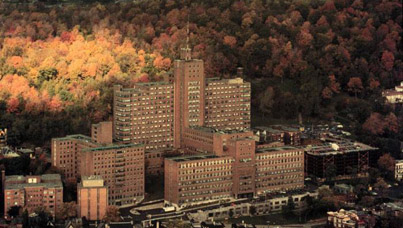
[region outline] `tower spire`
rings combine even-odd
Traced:
[[[188,50],[189,46],[189,32],[190,34],[189,29],[189,15],[188,13],[187,24],[187,29],[186,33],[187,31],[186,42],[186,47]]]
[[[183,60],[191,60],[191,49],[189,47],[189,33],[190,35],[189,26],[189,15],[188,13],[188,17],[186,29],[186,47],[182,48],[181,49],[180,58]]]

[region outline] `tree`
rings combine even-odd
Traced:
[[[270,114],[274,103],[274,88],[269,86],[260,96],[259,110],[264,114]]]
[[[386,116],[384,120],[385,123],[385,127],[389,132],[394,133],[398,133],[399,127],[398,120],[395,114],[391,112]]]
[[[361,79],[358,77],[351,77],[347,85],[348,87],[348,91],[352,92],[354,93],[356,98],[357,98],[357,93],[360,93],[363,89],[363,87]]]
[[[384,51],[382,55],[382,56],[381,60],[384,67],[387,71],[391,71],[393,68],[394,64],[394,60],[395,58],[392,52],[386,51]]]
[[[10,207],[8,211],[7,210],[7,214],[12,218],[15,218],[20,215],[22,207],[20,206],[14,206]]]
[[[372,113],[371,113],[370,117],[367,118],[367,119],[362,126],[363,130],[364,130],[374,135],[382,135],[384,132],[385,123],[383,118],[382,115],[376,112]]]
[[[62,206],[58,212],[56,216],[57,219],[64,220],[68,218],[73,218],[77,216],[77,204],[73,201],[71,202],[64,202]]]
[[[117,207],[113,206],[108,206],[106,210],[105,216],[104,216],[103,220],[106,222],[117,222],[121,220],[120,215],[120,213]]]
[[[362,197],[362,198],[359,203],[360,204],[366,207],[370,207],[373,206],[375,200],[374,197],[370,196],[366,196]]]
[[[288,216],[292,216],[294,215],[295,203],[292,197],[293,196],[289,196],[288,200],[287,205],[286,205],[282,207],[282,211],[283,215]]]
[[[249,207],[249,212],[251,215],[255,215],[257,211],[256,212],[256,207],[252,205],[252,206]]]
[[[378,177],[376,183],[374,185],[375,188],[378,189],[379,192],[383,193],[384,191],[388,186],[388,185],[385,180],[381,177]]]
[[[395,165],[395,159],[388,153],[386,153],[379,158],[377,163],[378,163],[379,168],[384,172],[385,176],[393,177],[394,173]]]

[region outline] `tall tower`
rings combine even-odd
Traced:
[[[174,98],[175,113],[174,124],[174,146],[177,148],[181,147],[182,137],[185,128],[191,126],[202,126],[204,119],[204,91],[205,85],[204,64],[202,60],[192,59],[191,54],[191,50],[188,46],[180,50],[180,59],[174,61]]]

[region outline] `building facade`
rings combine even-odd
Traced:
[[[77,192],[78,212],[78,217],[80,218],[85,217],[89,220],[94,221],[103,219],[105,215],[108,204],[108,190],[107,186],[105,186],[103,178],[100,176],[81,176],[81,182],[78,186]]]
[[[2,146],[6,146],[7,144],[7,129],[0,129],[0,147]]]
[[[224,199],[232,197],[233,184],[232,180],[233,158],[229,157],[219,157],[215,155],[196,155],[192,156],[165,158],[165,183],[164,200],[176,205],[189,204],[204,201]]]
[[[402,181],[403,179],[403,160],[396,160],[395,165],[395,179],[398,181]]]
[[[304,187],[304,153],[303,149],[289,146],[283,146],[285,147],[263,148],[256,150],[256,190],[258,195],[274,192],[283,191],[287,191],[296,189],[300,189]]]
[[[309,146],[305,148],[305,172],[306,176],[311,176],[317,178],[319,182],[325,180],[325,178],[338,179],[346,179],[353,178],[356,176],[366,176],[371,162],[371,154],[377,151],[377,148],[372,147],[361,143],[345,141],[347,142],[333,143],[329,143],[313,146]]]
[[[140,144],[122,144],[116,145],[85,149],[81,151],[81,175],[86,176],[90,176],[94,175],[102,177],[108,187],[109,204],[119,206],[131,205],[142,200],[144,196],[144,146]]]
[[[119,206],[130,205],[136,203],[144,198],[144,145],[140,144],[116,144],[112,142],[112,123],[108,122],[100,122],[102,123],[92,125],[92,137],[81,135],[71,135],[61,138],[56,138],[52,139],[52,156],[52,165],[63,171],[67,179],[75,181],[79,180],[81,176],[92,176],[94,175],[101,176],[108,188],[108,200],[109,204]]]
[[[25,210],[26,208],[30,214],[42,206],[53,215],[54,217],[63,204],[63,187],[60,174],[46,174],[41,176],[19,176],[15,175],[11,176],[6,176],[4,183],[4,212],[6,213],[12,206],[21,206]]]
[[[185,156],[170,158],[165,158],[165,200],[178,206],[183,205],[196,204],[204,201],[215,200],[220,200],[228,198],[251,198],[255,196],[265,196],[270,193],[300,189],[304,187],[304,153],[303,149],[289,146],[256,149],[254,139],[250,137],[229,139],[227,143],[228,151],[226,155],[202,154]]]
[[[165,82],[156,82],[154,83],[138,83],[132,88],[124,88],[119,85],[114,85],[114,105],[113,112],[114,122],[113,132],[114,138],[117,142],[126,143],[139,143],[144,144],[147,150],[151,150],[163,148],[171,148],[174,144],[174,88],[173,84]]]
[[[124,88],[119,85],[114,86],[114,124],[113,128],[114,138],[117,142],[128,143],[143,143],[147,150],[163,149],[172,147],[179,148],[184,147],[184,139],[187,129],[198,126],[210,127],[221,130],[234,129],[250,129],[250,96],[251,92],[250,83],[246,82],[241,78],[229,79],[206,79],[204,72],[204,61],[197,59],[192,59],[190,48],[182,48],[180,58],[174,61],[173,79],[165,82],[139,83],[130,88]]]

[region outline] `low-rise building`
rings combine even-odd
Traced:
[[[100,176],[82,176],[81,182],[78,186],[77,192],[78,214],[79,218],[86,217],[87,219],[92,221],[97,220],[101,220],[105,215],[108,204],[108,190],[107,186],[105,186],[103,178]]]
[[[402,181],[403,179],[403,160],[396,160],[395,165],[395,179],[398,181]]]
[[[112,122],[100,122],[102,123],[92,125],[92,133],[91,137],[80,135],[71,135],[61,138],[53,138],[51,147],[52,153],[52,165],[62,170],[67,179],[76,181],[82,176],[88,176],[97,175],[102,177],[108,187],[108,200],[111,205],[120,206],[131,205],[141,201],[144,197],[144,177],[145,173],[144,166],[144,150],[145,146],[141,144],[116,144],[112,142]]]
[[[264,148],[256,149],[256,187],[257,195],[260,195],[272,192],[286,191],[304,188],[304,153],[303,149],[290,146],[282,146],[284,147]]]
[[[347,211],[343,209],[338,210],[340,211],[332,212],[333,211],[327,212],[328,218],[327,223],[328,227],[341,228],[370,228],[374,227],[374,224],[370,221],[374,221],[376,219],[371,219],[369,218],[373,216],[363,212],[358,212],[353,210]]]
[[[2,146],[6,146],[7,144],[7,130],[6,128],[4,129],[0,129],[0,147]]]
[[[327,178],[331,178],[334,180],[349,179],[361,176],[367,176],[369,167],[371,162],[376,156],[372,155],[379,149],[361,143],[347,141],[339,143],[326,143],[319,145],[305,146],[305,172],[306,176],[311,176],[317,178],[318,181],[323,181]]]
[[[202,201],[216,200],[228,198],[232,197],[232,189],[233,185],[232,180],[232,172],[234,159],[231,157],[219,157],[215,155],[196,155],[192,156],[180,157],[165,158],[165,186],[164,199],[176,206],[185,204],[189,204]]]
[[[394,89],[392,89],[383,91],[382,94],[386,99],[388,103],[394,104],[403,103],[403,80],[398,87],[397,85]]]
[[[4,186],[4,208],[5,214],[12,206],[20,206],[24,209],[27,209],[30,214],[36,209],[40,207],[44,207],[48,211],[54,216],[63,204],[63,186],[61,180],[61,176],[58,174],[46,174],[41,176],[19,176],[15,175],[11,176],[6,176]]]

